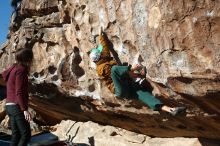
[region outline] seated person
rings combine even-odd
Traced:
[[[104,80],[105,83],[111,92],[117,97],[122,98],[126,98],[131,99],[135,98],[141,101],[154,110],[163,111],[167,112],[174,116],[180,113],[181,113],[185,112],[186,108],[184,107],[176,107],[172,108],[168,106],[163,104],[160,100],[155,97],[148,91],[144,89],[136,82],[137,78],[137,73],[134,73],[139,71],[144,72],[140,70],[141,65],[136,65],[132,67],[130,66],[125,66],[117,65],[116,61],[112,58],[110,54],[109,41],[105,33],[101,31],[100,36],[99,34],[100,44],[97,48],[92,49],[90,53],[90,58],[96,65],[96,69],[99,77]]]
[[[2,100],[6,98],[6,84],[2,77],[1,73],[0,76],[0,100]]]

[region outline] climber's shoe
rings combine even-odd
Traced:
[[[173,116],[180,115],[180,114],[184,114],[186,111],[186,107],[176,107],[173,109],[171,109],[169,113]]]

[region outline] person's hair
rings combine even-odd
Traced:
[[[33,59],[33,53],[31,49],[23,48],[19,49],[18,49],[15,54],[15,59],[17,64],[20,64],[25,66],[29,66]]]

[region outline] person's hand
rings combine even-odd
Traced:
[[[146,69],[144,68],[143,67],[140,71],[140,73],[142,76],[146,76]]]
[[[142,66],[143,65],[137,64],[136,64],[131,67],[131,71],[139,70]]]
[[[24,115],[26,120],[29,122],[32,120],[31,113],[30,115],[29,111],[24,111]]]
[[[99,31],[99,35],[102,35],[103,29],[103,27],[101,26]]]

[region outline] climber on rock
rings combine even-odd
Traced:
[[[20,4],[21,0],[11,0],[11,5],[14,9],[15,11],[17,8]]]
[[[20,7],[21,1],[22,0],[11,0],[11,5],[13,8],[14,9],[11,16],[11,22],[13,27],[15,28],[16,26],[16,24],[18,16],[18,11]]]
[[[98,75],[105,83],[108,88],[115,96],[120,98],[137,99],[141,101],[147,105],[152,109],[154,110],[167,112],[174,116],[185,112],[187,108],[183,107],[175,107],[173,108],[163,104],[163,103],[140,85],[141,80],[139,77],[144,75],[146,73],[146,69],[142,66],[141,65],[127,66],[118,65],[114,59],[115,58],[111,57],[110,50],[109,46],[111,46],[107,36],[101,29],[99,37],[100,43],[98,47],[91,50],[89,55],[91,60],[96,64],[96,70],[98,74]],[[138,82],[136,82],[137,80],[138,79]]]

